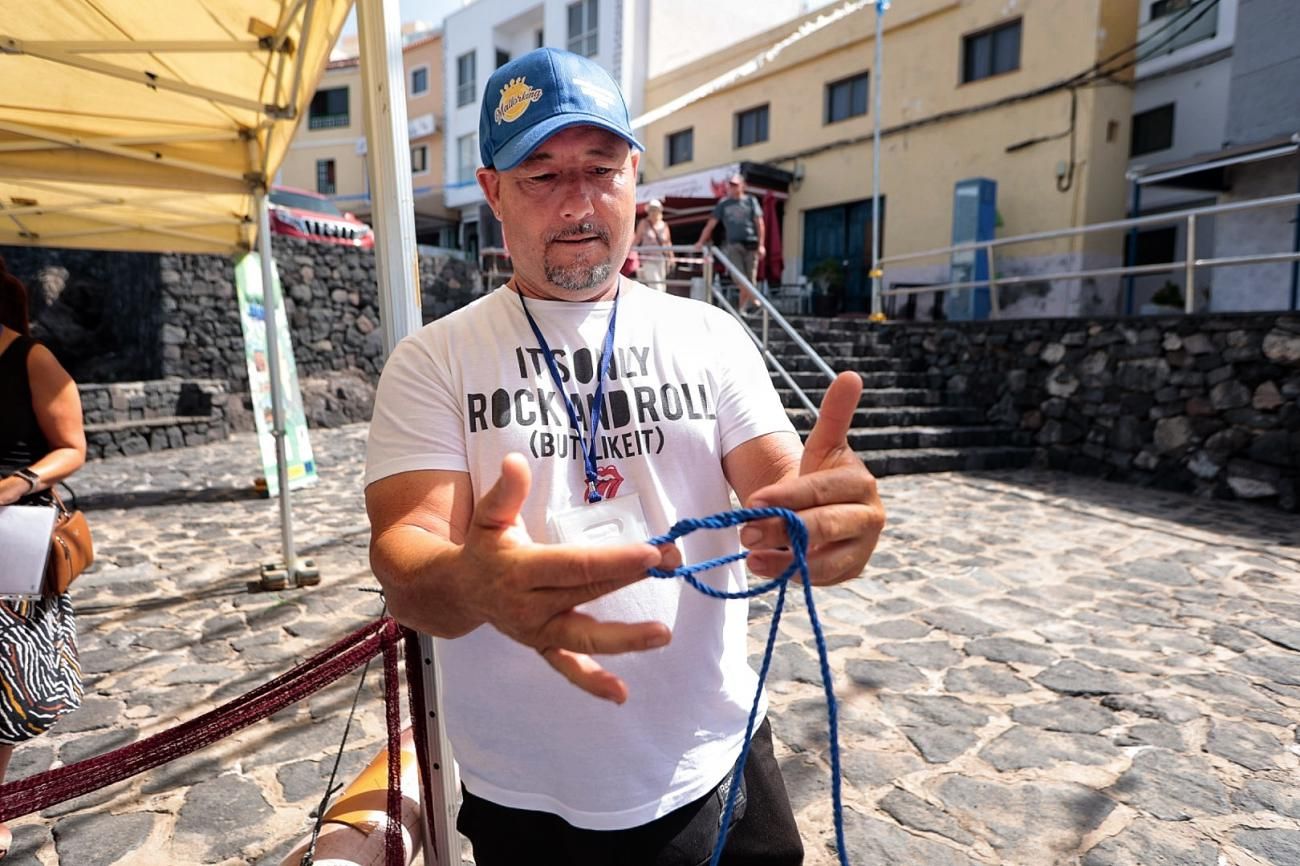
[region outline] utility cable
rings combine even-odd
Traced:
[[[361,673],[344,728],[342,736],[322,798],[315,811],[315,818],[309,843],[300,860],[300,866],[313,866],[316,847],[330,799],[343,785],[335,782],[351,729],[372,659],[366,661]],[[378,618],[383,619],[387,614],[387,606],[385,601]],[[369,591],[368,587],[361,590]]]

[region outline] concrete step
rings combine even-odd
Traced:
[[[963,448],[991,446],[1026,446],[1030,443],[1024,433],[990,425],[973,425],[969,426],[899,426],[850,429],[848,436],[849,445],[856,451],[891,451],[904,449]]]
[[[832,367],[839,368],[838,363],[831,359],[878,356],[876,352],[864,351],[856,340],[840,340],[826,341],[809,336],[804,338]],[[779,337],[774,333],[769,336],[768,347],[779,359],[787,357],[806,357],[801,348],[783,334]]]
[[[88,460],[124,455],[128,456],[147,452],[194,446],[226,439],[230,432],[224,416],[169,416],[85,424]]]
[[[859,372],[865,388],[873,389],[890,388],[937,388],[938,384],[934,379],[941,378],[927,373],[911,372],[906,373],[889,371],[875,372]],[[791,378],[803,389],[824,389],[827,384],[827,377],[820,371],[791,371],[787,368]],[[773,384],[778,388],[788,387],[784,379],[780,374],[773,372],[771,376]]]
[[[836,357],[826,361],[835,371],[854,370],[860,373],[877,372],[922,372],[913,368],[917,365],[908,365],[896,359],[888,357],[855,355]],[[784,368],[792,372],[820,372],[814,361],[797,349],[796,352],[783,354],[774,353]]]
[[[941,426],[980,425],[986,423],[983,411],[975,407],[925,406],[873,406],[868,408],[860,408],[855,412],[852,424],[853,428],[901,427],[915,425]],[[787,408],[787,412],[798,431],[806,431],[812,428],[812,413],[801,406],[797,408]]]
[[[858,452],[873,474],[878,477],[936,472],[1021,468],[1030,464],[1034,452],[1031,447],[981,446],[979,447],[867,450]]]
[[[866,407],[937,406],[943,402],[943,396],[940,392],[922,388],[864,388],[861,405]],[[778,386],[776,390],[787,408],[803,408],[804,404],[792,389]],[[826,388],[805,389],[805,393],[815,406],[820,404]]]

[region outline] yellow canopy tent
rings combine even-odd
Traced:
[[[257,217],[253,193],[277,171],[351,6],[351,0],[49,0],[35,5],[25,0],[0,0],[0,219],[0,244],[148,251],[231,253],[253,248]]]
[[[0,244],[123,250],[237,254],[257,247],[262,253],[263,285],[273,285],[265,196],[312,95],[354,0],[41,0],[0,0]],[[421,324],[404,91],[398,0],[356,0],[374,216],[381,319],[388,349]],[[426,814],[425,862],[447,864],[460,861],[454,822],[457,786],[452,756],[443,734],[436,666],[431,639],[421,635],[422,672],[432,722],[426,744],[432,759],[432,814]],[[280,500],[285,563],[291,575],[295,564],[283,443],[284,417],[279,367],[273,338],[268,343],[280,468]],[[268,298],[267,325],[273,328],[277,304]]]

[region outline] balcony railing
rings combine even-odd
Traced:
[[[350,119],[349,114],[334,114],[332,115],[313,115],[309,116],[309,129],[321,129],[345,127],[349,125]]]

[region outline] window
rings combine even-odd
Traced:
[[[425,144],[410,148],[412,174],[426,172],[428,169],[428,148]]]
[[[429,88],[429,68],[422,66],[414,69],[410,71],[411,95],[417,95],[427,92]]]
[[[511,57],[510,53],[500,49],[496,49],[495,56],[495,67],[500,68],[510,61]]]
[[[1144,61],[1173,53],[1185,47],[1217,36],[1221,9],[1214,9],[1214,2],[1206,3],[1201,0],[1157,0],[1150,5],[1148,21],[1139,29],[1139,41],[1144,44],[1151,43],[1150,49],[1142,53]]]
[[[1022,21],[1016,21],[964,37],[963,42],[962,82],[967,83],[1017,70],[1020,64]]]
[[[1176,260],[1178,230],[1176,226],[1163,227],[1139,231],[1136,236],[1135,265],[1168,264]]]
[[[322,159],[316,161],[316,186],[318,194],[331,195],[336,192],[336,165],[334,159]]]
[[[567,8],[568,33],[567,50],[588,57],[596,56],[598,49],[598,0],[578,0],[578,2],[570,3]]]
[[[477,168],[478,146],[476,133],[471,133],[460,137],[457,141],[458,166],[457,177],[458,182],[465,183],[473,182],[475,178],[475,172]]]
[[[830,124],[853,117],[868,114],[868,85],[869,73],[864,72],[826,85],[825,123]]]
[[[1130,155],[1136,156],[1170,148],[1173,143],[1174,107],[1172,103],[1133,115],[1132,123]]]
[[[736,113],[735,118],[735,147],[739,148],[768,140],[768,128],[769,108],[766,104],[752,109]]]
[[[471,51],[458,57],[456,62],[457,66],[457,106],[463,106],[473,103],[476,98],[476,65],[475,52]]]
[[[314,94],[309,107],[309,129],[318,129],[344,127],[349,124],[349,103],[347,87],[319,90]]]
[[[671,166],[693,160],[693,128],[690,128],[666,135],[666,165]]]
[[[1183,11],[1192,6],[1192,0],[1155,0],[1150,9],[1150,21]]]

